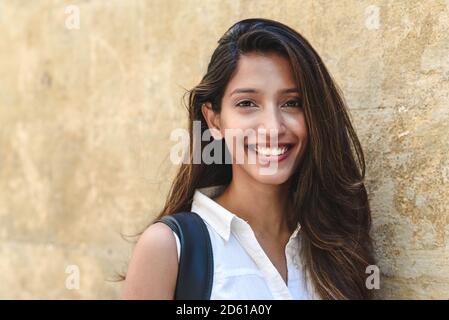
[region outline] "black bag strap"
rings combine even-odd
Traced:
[[[162,222],[166,224],[178,235],[181,248],[175,296],[175,300],[209,300],[211,294],[213,278],[213,255],[209,232],[202,218],[197,214],[193,212],[179,212],[174,214],[164,216],[155,222]]]

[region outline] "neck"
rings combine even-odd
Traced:
[[[291,233],[287,221],[287,214],[290,209],[288,202],[288,184],[275,185],[263,184],[252,179],[242,179],[240,175],[238,179],[233,178],[230,184],[226,189],[215,201],[242,219],[248,222],[252,229],[257,233],[276,238],[283,237],[287,234]]]

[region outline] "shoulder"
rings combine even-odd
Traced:
[[[167,249],[176,249],[176,246],[174,234],[171,228],[163,223],[159,222],[151,225],[142,233],[136,246],[136,250],[139,247],[146,249],[166,250]]]
[[[158,222],[149,226],[140,237],[134,249],[132,257],[128,268],[123,295],[123,298],[138,299],[173,299],[178,269],[178,264],[176,240],[171,228],[163,223]]]

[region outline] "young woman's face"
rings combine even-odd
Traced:
[[[223,95],[221,112],[213,122],[217,125],[222,136],[225,140],[232,157],[234,174],[247,174],[254,179],[262,183],[273,184],[281,184],[287,181],[295,171],[305,149],[307,140],[307,129],[301,102],[301,98],[296,87],[290,64],[286,58],[274,53],[265,54],[249,53],[240,57],[236,71],[227,86]],[[230,138],[227,132],[257,133],[245,135],[243,139],[234,139],[233,144],[230,144]],[[242,158],[242,152],[238,153],[237,148],[244,151]],[[237,156],[244,161],[236,161]],[[275,144],[277,138],[277,149]]]

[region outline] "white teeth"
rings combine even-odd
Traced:
[[[275,147],[271,148],[255,146],[256,147],[252,146],[252,150],[253,149],[259,153],[266,156],[278,156],[283,154],[288,150],[288,146],[284,146],[280,148]]]

